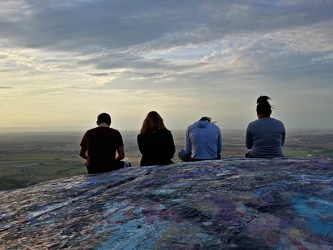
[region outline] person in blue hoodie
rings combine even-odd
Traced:
[[[221,159],[222,143],[222,134],[220,128],[212,122],[210,117],[202,117],[199,121],[195,122],[186,129],[185,148],[179,151],[178,156],[182,161],[191,161],[212,160]]]

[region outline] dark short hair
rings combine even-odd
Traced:
[[[199,120],[203,121],[207,121],[211,122],[211,118],[206,116],[204,117],[203,117]]]
[[[110,124],[111,124],[111,118],[109,114],[105,113],[102,113],[98,115],[97,120],[97,124],[105,123]]]
[[[272,107],[268,101],[270,98],[271,97],[261,95],[257,100],[257,107],[256,109],[258,114],[261,114],[265,116],[270,116],[272,112]]]

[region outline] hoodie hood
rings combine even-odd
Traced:
[[[202,128],[208,127],[207,126],[210,122],[206,120],[199,120],[197,123],[197,127]]]

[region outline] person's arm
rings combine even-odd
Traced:
[[[246,132],[246,139],[245,144],[248,149],[251,149],[253,145],[253,143],[252,136],[251,136],[249,127],[248,125]]]
[[[187,128],[185,138],[185,151],[187,154],[191,154],[191,148],[192,150],[191,143],[189,134],[189,130]]]
[[[140,153],[143,155],[146,153],[146,147],[145,147],[147,143],[144,140],[143,135],[137,135],[137,142]]]
[[[124,146],[120,146],[118,147],[117,148],[117,154],[115,158],[118,162],[119,161],[123,159],[124,159],[125,156],[124,151]]]
[[[88,158],[87,153],[87,149],[83,147],[80,147],[79,155],[84,159],[87,159]]]
[[[282,146],[284,146],[284,145],[286,134],[285,128],[283,124],[282,123],[283,128],[282,137]]]
[[[173,137],[171,132],[168,132],[167,139],[167,147],[168,155],[170,158],[170,159],[174,157],[175,151],[175,147]]]
[[[80,147],[79,154],[83,159],[88,159],[88,144],[87,140],[88,136],[88,130],[84,135],[80,143]]]
[[[220,129],[218,129],[218,138],[217,151],[219,155],[222,151],[222,134]]]

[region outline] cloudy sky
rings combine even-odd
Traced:
[[[71,127],[87,129],[95,125],[96,117],[100,112],[109,112],[112,117],[112,126],[120,130],[139,130],[147,113],[153,109],[160,113],[169,129],[184,129],[202,116],[210,116],[222,129],[235,128],[245,129],[248,123],[256,118],[255,107],[256,98],[262,94],[270,96],[274,108],[272,116],[283,121],[287,128],[333,128],[333,0],[279,0],[275,1],[249,0],[243,1],[203,0],[59,0],[55,1],[35,0],[0,0],[0,127]]]

